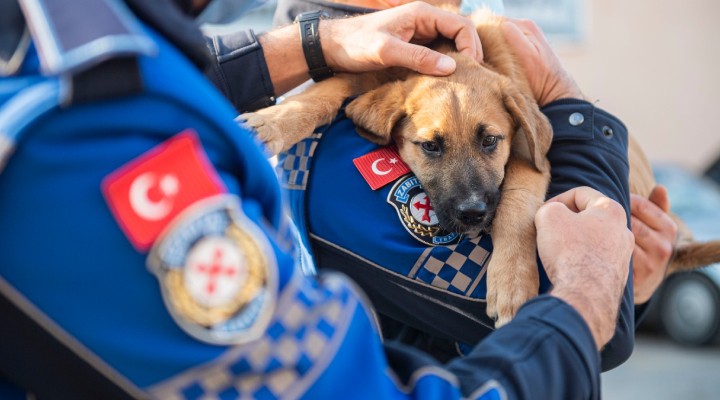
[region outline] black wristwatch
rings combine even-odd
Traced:
[[[320,40],[318,27],[320,19],[327,18],[329,15],[324,11],[313,11],[299,14],[294,20],[299,26],[299,30],[304,54],[311,78],[316,82],[326,79],[334,75],[334,73],[327,64],[323,55]]]

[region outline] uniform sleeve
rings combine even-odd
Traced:
[[[629,173],[627,143],[628,143],[627,130],[623,123],[615,117],[590,103],[585,101],[569,99],[557,101],[545,106],[542,110],[549,119],[554,131],[553,143],[548,155],[550,161],[552,177],[548,196],[551,197],[578,186],[590,186],[618,202],[625,208],[629,226],[630,220],[630,210],[628,177]],[[633,351],[635,322],[634,318],[632,268],[624,292],[615,335],[602,351],[602,370],[606,371],[616,367],[628,359]]]
[[[509,399],[528,399],[535,398],[558,399],[600,399],[600,361],[591,332],[582,318],[571,306],[559,299],[548,295],[542,295],[525,304],[511,323],[494,332],[476,346],[468,356],[454,360],[445,366],[458,380],[462,395],[471,398],[482,398],[482,392],[489,382],[495,382]]]
[[[220,34],[210,34],[205,32],[206,43],[213,60],[206,73],[207,77],[225,96],[239,112],[252,111],[275,104],[274,89],[262,49],[255,34],[252,30]]]

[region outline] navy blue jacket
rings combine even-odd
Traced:
[[[0,284],[13,288],[12,296],[57,334],[64,336],[135,394],[141,390],[159,398],[237,397],[370,398],[600,398],[600,359],[588,326],[571,306],[546,294],[529,301],[508,326],[490,334],[460,357],[443,364],[415,348],[396,342],[382,343],[371,305],[351,280],[333,273],[314,279],[300,274],[291,228],[284,217],[283,196],[272,171],[250,133],[233,123],[234,111],[172,42],[145,24],[133,33],[153,50],[136,53],[143,92],[79,104],[67,98],[69,70],[61,68],[40,73],[35,51],[29,50],[20,72],[0,79],[0,113],[3,167],[0,179]],[[564,104],[545,112],[558,112],[557,119],[567,118],[567,112],[581,109],[588,124],[564,136],[575,150],[601,154],[595,174],[609,180],[607,168],[621,168],[616,178],[623,181],[622,166],[615,165],[624,148],[625,131],[620,123],[588,104]],[[205,277],[209,261],[219,261],[225,250],[237,256],[230,264],[250,269],[260,289],[208,322],[192,307],[200,305],[213,311],[230,300],[198,296],[198,292],[216,293]],[[163,222],[164,229],[150,241],[135,236],[120,208],[129,198],[132,218],[145,224]],[[166,208],[192,182],[204,182],[206,195],[172,214]],[[241,296],[232,286],[249,281],[228,273],[222,291]],[[85,63],[99,63],[113,56],[95,46]],[[599,127],[606,123],[614,128],[616,140],[607,140]],[[603,190],[622,198],[622,184],[610,184]],[[28,355],[34,343],[20,341],[15,352]],[[48,360],[24,358],[23,363],[43,364]],[[334,125],[335,129],[350,129],[346,119]],[[189,167],[197,181],[185,179]],[[11,321],[2,329],[15,329]],[[582,156],[567,157],[579,163]],[[126,12],[117,18],[132,18]]]

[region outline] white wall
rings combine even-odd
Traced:
[[[588,97],[599,100],[598,105],[621,118],[635,137],[639,139],[651,160],[673,162],[700,172],[720,154],[720,0],[588,0],[588,34],[584,44],[574,47],[557,47],[559,54]]]

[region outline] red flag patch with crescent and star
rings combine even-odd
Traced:
[[[373,151],[360,157],[354,159],[353,162],[363,177],[374,191],[382,187],[400,177],[410,172],[409,168],[401,159],[395,146],[388,146]]]

